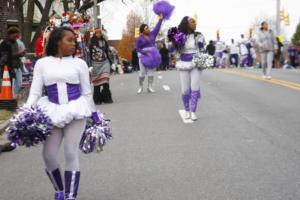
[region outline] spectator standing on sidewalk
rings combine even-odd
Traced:
[[[169,65],[169,50],[167,49],[165,44],[163,44],[162,48],[160,50],[161,57],[162,61],[161,66],[161,70],[165,70],[164,71],[168,69]]]
[[[297,65],[297,61],[296,63],[297,59],[297,48],[296,50],[295,46],[291,45],[290,47],[289,45],[288,52],[290,63],[290,64],[292,67],[296,67]]]
[[[247,47],[248,40],[245,38],[243,34],[242,33],[241,38],[239,42],[240,54],[241,56],[240,61],[240,65],[241,67],[245,67],[249,66],[249,49]]]
[[[270,79],[272,78],[271,73],[273,62],[274,56],[274,52],[277,52],[278,49],[277,42],[272,30],[269,29],[268,23],[264,21],[264,22],[261,23],[261,27],[259,32],[258,33],[258,42],[259,50],[261,58],[261,62],[263,71],[263,78],[266,79]]]
[[[17,68],[21,66],[20,65],[21,60],[20,59],[24,54],[24,52],[19,52],[17,40],[19,37],[20,32],[18,28],[14,27],[10,27],[7,31],[7,36],[4,40],[0,45],[0,67],[1,71],[0,76],[2,79],[3,75],[4,66],[7,65],[8,67],[10,77],[12,84],[14,81],[12,80],[16,79],[16,77],[20,77],[20,73],[16,76],[16,73],[18,73],[21,71]],[[20,88],[14,88],[20,86],[20,79],[16,80],[17,84],[13,84],[13,89],[14,94],[16,94]]]
[[[211,40],[210,39],[208,46],[207,44],[206,50],[208,54],[214,57],[214,64],[213,69],[215,67],[216,63],[216,57],[215,56],[216,48],[213,41]]]
[[[111,66],[112,62],[109,58],[109,46],[107,41],[102,33],[102,29],[96,29],[94,34],[91,40],[89,49],[92,68],[91,74],[92,76],[92,81],[94,88],[94,93],[93,97],[96,104],[107,103],[113,103],[112,96],[109,85],[110,76],[111,72]]]
[[[233,38],[231,41],[231,44],[229,45],[230,53],[230,65],[233,66],[238,67],[239,65],[239,54],[240,50],[238,45],[234,40]]]
[[[19,29],[16,28],[17,33],[17,37],[16,40],[11,40],[10,42],[12,50],[12,65],[14,69],[15,74],[15,78],[13,81],[13,93],[15,97],[18,97],[18,93],[20,92],[22,83],[22,70],[23,64],[21,59],[24,55],[25,57],[25,51],[26,51],[24,43],[20,40],[20,33]],[[18,41],[19,39],[19,43]]]
[[[274,67],[277,68],[281,68],[282,64],[282,50],[284,46],[280,38],[281,37],[276,37],[276,42],[278,47],[275,53],[274,60]]]
[[[216,66],[219,68],[226,67],[223,64],[223,59],[224,51],[226,50],[226,46],[225,42],[223,42],[220,38],[220,36],[217,36],[217,40],[215,41],[216,53],[215,51],[216,57]]]
[[[131,64],[132,62],[133,71],[139,71],[140,67],[139,69],[139,61],[138,54],[136,48],[134,48],[132,52],[132,60]]]

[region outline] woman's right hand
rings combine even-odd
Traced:
[[[162,13],[159,15],[159,20],[163,20],[164,17]]]

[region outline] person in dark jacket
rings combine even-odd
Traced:
[[[12,60],[13,62],[13,55],[11,43],[15,43],[19,36],[19,30],[16,28],[12,27],[7,30],[7,37],[1,42],[0,47],[0,67],[1,71],[0,75],[1,79],[3,77],[3,73],[4,67],[6,64],[8,67],[9,73],[11,81],[12,81],[13,78],[15,78],[15,74],[13,65]]]
[[[211,40],[210,39],[208,46],[207,44],[206,50],[208,54],[214,57],[214,66],[212,67],[215,67],[216,61],[215,54],[216,48],[213,41]]]
[[[138,54],[136,48],[134,48],[134,50],[132,52],[132,66],[134,71],[139,71],[140,67],[139,69],[139,61]]]
[[[163,44],[163,46],[160,50],[161,57],[162,61],[161,66],[161,70],[167,70],[169,66],[169,50],[167,49],[165,44]]]

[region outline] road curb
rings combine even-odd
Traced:
[[[9,123],[9,120],[6,120],[4,123],[0,124],[0,135],[4,132]]]

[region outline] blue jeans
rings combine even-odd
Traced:
[[[13,80],[13,85],[12,83],[13,89],[13,93],[14,97],[20,92],[22,84],[22,70],[21,68],[17,68],[13,70],[15,70],[16,77]]]

